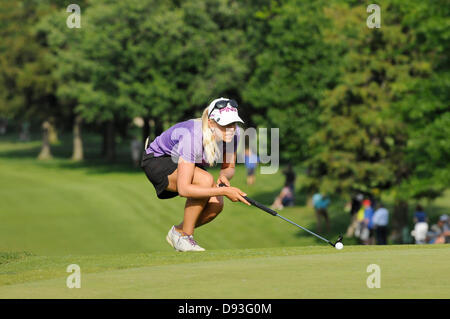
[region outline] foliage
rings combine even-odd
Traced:
[[[266,20],[267,28],[264,40],[264,49],[256,57],[256,67],[244,92],[244,99],[253,105],[257,112],[254,116],[256,124],[266,127],[276,127],[280,129],[280,147],[283,157],[297,162],[306,159],[310,154],[307,140],[319,126],[318,117],[321,112],[320,101],[323,96],[324,89],[332,85],[336,79],[337,71],[335,67],[337,57],[331,45],[325,43],[322,32],[328,21],[323,13],[324,2],[296,1],[287,1],[281,5],[273,7],[270,13],[258,13],[262,20]]]
[[[329,192],[346,192],[356,189],[368,192],[390,190],[403,199],[438,196],[450,183],[449,150],[449,68],[450,8],[445,0],[431,2],[390,0],[381,0],[381,29],[368,29],[366,3],[351,0],[345,1],[268,0],[262,1],[202,0],[170,1],[142,0],[116,1],[108,0],[80,1],[82,28],[69,29],[66,25],[66,2],[59,0],[0,1],[0,117],[41,121],[52,118],[59,122],[71,122],[75,115],[79,115],[94,128],[106,123],[125,128],[136,115],[153,120],[157,125],[170,124],[200,115],[203,108],[215,97],[226,96],[237,99],[240,104],[240,113],[248,126],[280,127],[281,158],[308,167],[310,187]]]
[[[433,52],[418,43],[420,32],[409,26],[411,12],[403,8],[403,3],[395,1],[383,1],[383,21],[380,29],[361,28],[366,18],[365,7],[361,5],[347,5],[339,3],[327,8],[327,15],[334,20],[333,27],[327,31],[328,41],[334,44],[342,57],[339,67],[341,75],[337,85],[327,92],[321,103],[324,109],[320,117],[323,126],[310,138],[310,144],[315,150],[314,156],[309,160],[310,170],[312,177],[311,184],[327,192],[346,192],[353,190],[372,192],[384,189],[393,189],[419,177],[413,150],[421,144],[414,141],[414,126],[425,119],[406,121],[402,114],[408,113],[406,104],[416,108],[420,93],[418,84],[429,80],[433,71]],[[436,140],[428,139],[430,150],[437,148],[438,157],[447,154],[442,150],[441,137]],[[429,16],[421,17],[429,19],[424,24],[433,19],[432,10],[428,10]],[[441,166],[440,159],[427,167],[433,170],[436,163]],[[446,119],[437,119],[439,125],[443,125]],[[433,103],[433,99],[426,99],[428,103]],[[400,193],[404,193],[403,187],[398,189]],[[440,102],[441,109],[446,107]]]
[[[45,12],[45,6],[36,1],[16,1],[0,0],[0,35],[1,39],[0,46],[0,114],[4,117],[12,118],[16,117],[26,119],[38,118],[42,119],[59,111],[51,107],[55,101],[53,96],[54,82],[50,74],[50,66],[45,60],[45,50],[34,35],[34,26]]]
[[[119,2],[103,0],[94,2],[83,15],[83,27],[78,29],[57,28],[63,23],[61,15],[54,15],[42,24],[41,29],[48,34],[49,46],[54,49],[54,56],[58,61],[57,76],[60,80],[58,95],[63,99],[75,101],[77,110],[87,121],[99,123],[115,119],[132,119],[135,115],[173,122],[198,114],[214,95],[223,94],[238,89],[247,70],[244,48],[245,40],[241,21],[245,21],[239,4],[228,7],[225,1],[186,1],[179,5],[175,2],[145,1],[136,0]]]

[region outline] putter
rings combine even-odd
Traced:
[[[274,216],[279,217],[284,220],[298,227],[316,237],[326,242],[332,246],[335,247],[335,246],[338,242],[342,242],[343,237],[342,235],[338,237],[338,239],[334,243],[327,239],[303,227],[280,215],[275,211],[252,199],[246,196],[243,196],[248,202],[266,212]],[[222,183],[218,185],[220,186],[218,187],[226,187],[226,185]]]

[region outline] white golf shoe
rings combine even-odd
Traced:
[[[167,242],[176,250],[181,252],[190,251],[205,251],[205,249],[199,246],[195,240],[194,239],[192,235],[186,235],[184,236],[177,231],[175,230],[175,226],[172,226],[172,227],[169,231],[167,236],[166,237]]]
[[[205,249],[199,246],[195,240],[194,239],[192,235],[188,235],[184,236],[180,236],[177,242],[175,243],[174,248],[178,251],[184,252],[189,251],[205,251]]]
[[[172,227],[169,231],[167,236],[166,237],[167,242],[174,248],[175,244],[178,240],[181,235],[178,231],[175,230],[175,226],[172,226]]]

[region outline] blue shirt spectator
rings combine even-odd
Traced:
[[[252,153],[248,155],[245,155],[245,165],[247,169],[253,169],[257,166],[258,160],[259,160],[257,155]]]
[[[416,211],[414,217],[416,218],[416,222],[426,222],[426,213],[422,211]]]
[[[370,229],[373,229],[373,220],[374,210],[369,205],[364,211],[364,218],[368,220],[368,225],[366,226]]]
[[[318,206],[319,209],[326,209],[328,206],[330,202],[329,198],[327,197],[321,197],[323,198],[319,201]]]
[[[423,209],[421,205],[417,205],[416,208],[416,210],[414,216],[414,221],[415,223],[422,222],[427,222],[427,216]]]
[[[316,208],[318,208],[317,205],[322,198],[321,194],[319,193],[317,193],[313,195],[312,199],[313,203],[313,207]]]
[[[319,209],[326,209],[328,206],[330,202],[329,198],[325,196],[323,196],[319,193],[317,193],[313,195],[312,199],[314,208]]]
[[[376,226],[386,226],[388,225],[389,217],[389,213],[387,209],[382,207],[378,209],[377,209],[374,214],[373,217],[373,225]]]

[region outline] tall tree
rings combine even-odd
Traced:
[[[84,121],[104,125],[107,157],[114,158],[114,135],[116,124],[139,116],[155,122],[156,134],[165,127],[162,123],[171,123],[188,117],[197,116],[212,98],[220,94],[238,95],[238,90],[243,84],[247,72],[245,51],[246,39],[242,30],[242,25],[249,10],[241,10],[241,5],[223,0],[198,1],[192,0],[179,3],[175,1],[130,0],[121,2],[103,0],[94,2],[82,15],[83,28],[75,30],[57,27],[63,23],[61,15],[54,15],[42,23],[42,32],[46,33],[49,45],[54,52],[55,76],[59,79],[58,98],[74,106],[74,112],[82,117]]]
[[[44,122],[52,117],[58,118],[60,110],[56,107],[56,100],[54,94],[55,83],[51,75],[51,68],[45,59],[46,49],[40,45],[39,40],[35,33],[35,26],[40,17],[46,14],[47,5],[38,1],[12,1],[0,0],[0,36],[2,40],[0,46],[0,113],[11,118],[36,122]],[[53,123],[48,123],[50,132],[55,129],[50,125]]]
[[[448,53],[450,49],[450,18],[450,8],[446,1],[436,1],[429,3],[414,1],[401,6],[404,13],[404,26],[412,26],[411,31],[415,34],[409,43],[410,49],[429,63],[421,65],[418,71],[425,77],[417,79],[411,86],[411,94],[401,101],[395,104],[393,110],[407,126],[409,139],[407,149],[407,161],[412,171],[409,179],[399,186],[399,192],[410,198],[424,198],[432,199],[442,194],[442,191],[450,186],[450,164],[448,160],[450,156],[450,108],[449,104],[450,96],[450,61]]]
[[[337,69],[335,67],[337,57],[332,46],[324,41],[323,27],[329,23],[323,12],[326,3],[322,1],[315,2],[296,0],[291,0],[278,4],[273,1],[271,6],[259,11],[257,17],[265,23],[260,24],[262,34],[260,38],[264,45],[256,58],[256,67],[244,91],[244,100],[254,106],[257,111],[253,116],[255,122],[259,125],[267,127],[275,127],[280,129],[280,149],[283,157],[297,162],[307,159],[311,154],[307,145],[307,139],[317,130],[319,123],[318,118],[321,111],[320,101],[326,88],[336,82]]]
[[[407,18],[414,6],[405,7],[403,2],[395,1],[384,1],[380,4],[382,9],[382,24],[380,29],[370,29],[365,26],[367,15],[364,5],[350,5],[339,2],[330,6],[326,13],[334,20],[333,28],[328,31],[328,39],[342,56],[340,66],[342,74],[337,85],[327,92],[322,102],[324,111],[320,118],[323,126],[309,141],[315,152],[313,158],[309,161],[313,183],[320,184],[323,191],[345,193],[355,189],[371,192],[378,190],[392,190],[395,197],[393,217],[394,236],[400,237],[402,228],[407,222],[407,203],[408,195],[400,191],[399,186],[410,180],[415,171],[412,162],[407,160],[410,155],[409,138],[411,125],[404,122],[397,108],[406,101],[413,102],[417,99],[416,84],[425,82],[432,68],[432,54],[426,54],[426,49],[414,41],[417,33],[413,25],[409,24]]]

